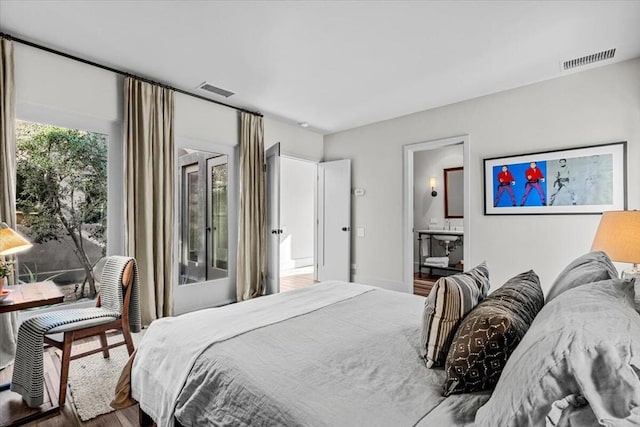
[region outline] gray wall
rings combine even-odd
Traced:
[[[490,269],[492,288],[498,287],[511,276],[532,268],[540,275],[543,289],[547,290],[555,277],[568,262],[589,250],[599,219],[599,215],[537,216],[483,216],[483,158],[627,140],[628,144],[628,200],[630,209],[640,208],[640,171],[635,165],[640,164],[640,58],[535,84],[326,136],[325,140],[325,160],[352,158],[353,187],[364,188],[367,192],[364,197],[353,198],[352,227],[367,225],[366,238],[352,238],[352,263],[358,264],[354,281],[399,288],[403,278],[403,195],[402,145],[465,134],[469,134],[471,187],[470,226],[465,244],[470,245],[470,259],[464,260],[467,268],[486,260]]]

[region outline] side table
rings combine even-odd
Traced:
[[[5,288],[12,291],[10,295],[0,303],[0,313],[7,313],[24,309],[44,306],[59,303],[63,301],[64,295],[56,285],[50,281],[32,283],[12,286]],[[40,408],[37,412],[33,412],[23,417],[8,420],[8,423],[3,423],[1,427],[10,426],[15,426],[24,424],[60,412],[60,407],[52,401],[51,408],[46,409]],[[0,384],[0,392],[7,392],[10,387],[10,383]],[[5,412],[5,407],[0,412]]]

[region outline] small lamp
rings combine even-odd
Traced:
[[[6,283],[5,276],[9,275],[13,270],[14,261],[5,261],[5,256],[15,254],[27,250],[33,246],[27,239],[11,228],[4,222],[0,222],[0,271],[3,275],[0,275],[0,293],[2,293],[3,285]]]
[[[15,254],[30,249],[33,245],[29,241],[20,234],[11,228],[6,223],[2,222],[0,224],[0,255],[3,256]]]
[[[435,177],[431,177],[429,181],[429,184],[431,188],[431,195],[432,197],[436,197],[437,196],[437,192],[435,188],[437,182]]]
[[[635,210],[633,211],[614,211],[604,212],[601,218],[600,223],[593,242],[591,250],[603,250],[613,261],[629,263],[633,264],[632,268],[622,272],[622,277],[635,277],[640,276],[640,269],[638,269],[638,263],[640,263],[640,211]]]

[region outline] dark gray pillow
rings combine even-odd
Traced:
[[[562,293],[570,289],[586,284],[603,280],[614,279],[618,277],[618,272],[610,259],[605,252],[599,251],[594,251],[581,256],[569,264],[558,276],[552,285],[550,290],[546,298],[547,303]]]
[[[481,302],[464,318],[456,332],[446,360],[445,370],[447,377],[444,387],[444,396],[453,394],[475,392],[494,388],[509,357],[523,337],[537,314],[544,306],[544,298],[538,277],[532,270],[515,276]]]

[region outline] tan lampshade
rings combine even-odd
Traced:
[[[614,261],[631,263],[635,264],[640,263],[640,211],[612,211],[603,213],[601,220],[592,245],[592,251],[599,250],[604,251]]]
[[[17,232],[9,227],[4,223],[0,223],[0,255],[9,255],[21,252],[30,249],[33,245],[25,238]]]

